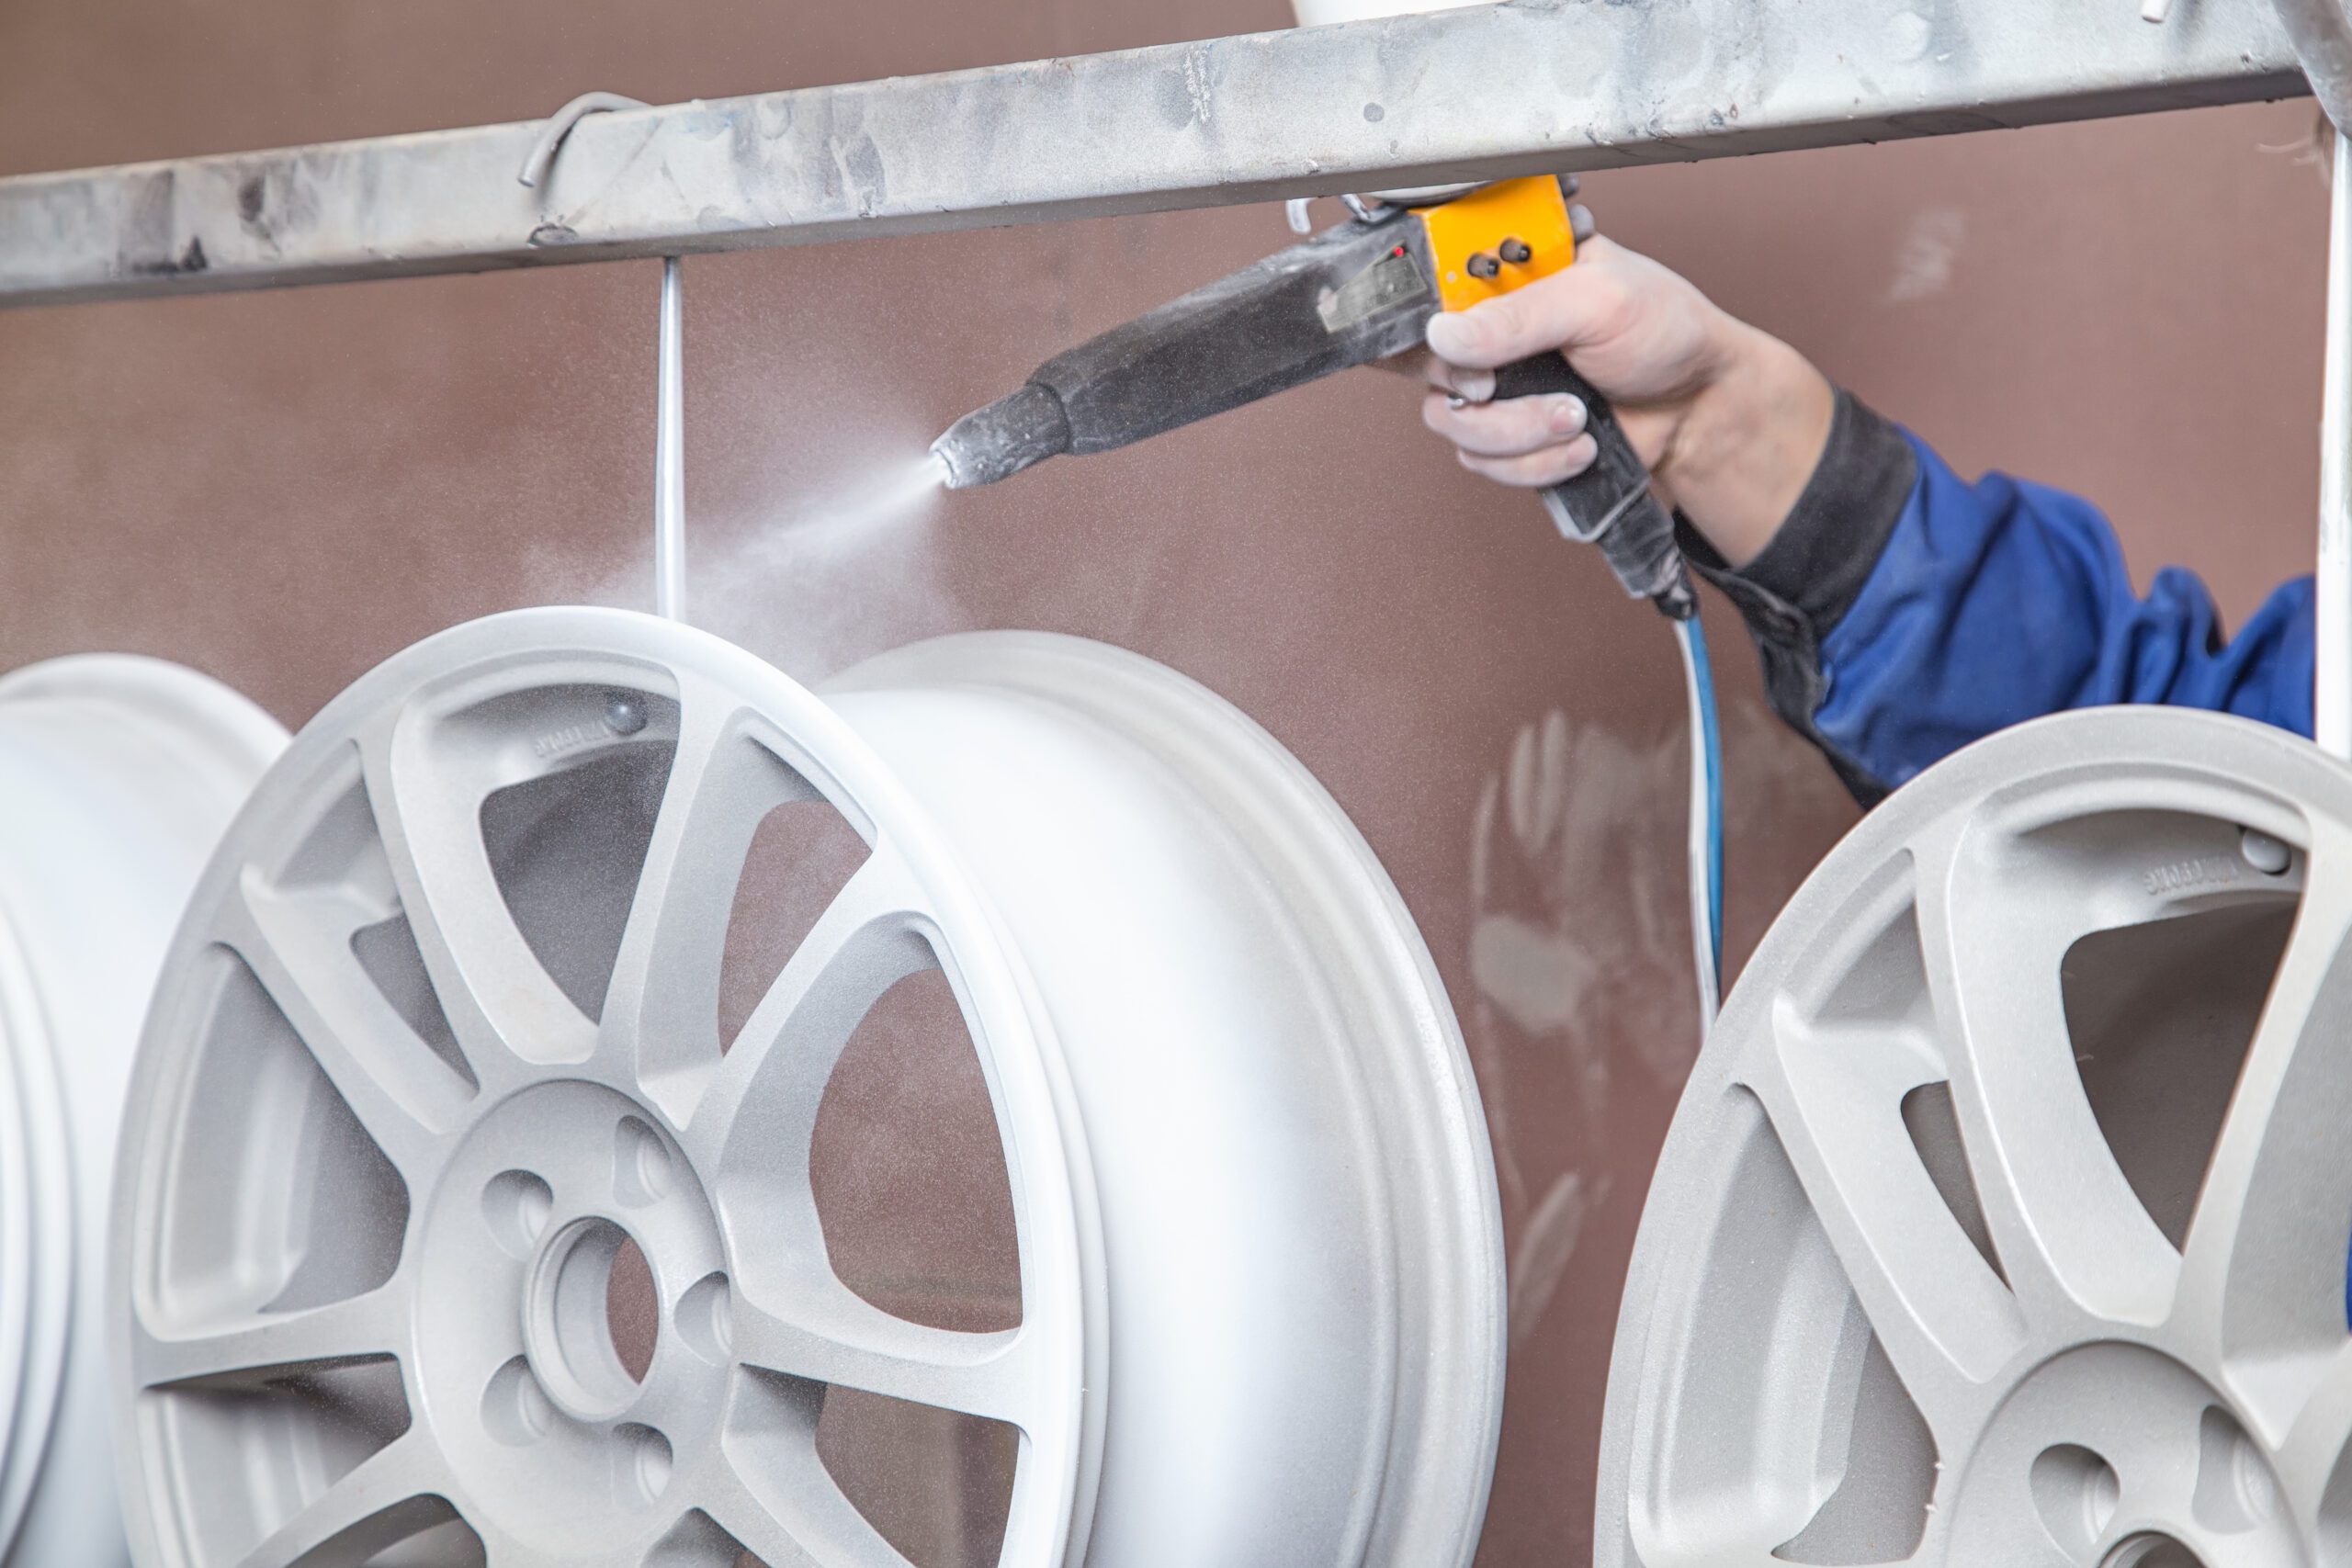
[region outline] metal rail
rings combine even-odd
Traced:
[[[2121,3],[1961,4],[1958,0],[1526,0],[1428,15],[588,117],[536,189],[515,179],[540,126],[521,123],[0,180],[0,305],[66,302],[725,250],[1814,147],[2294,96],[2307,89],[2268,0],[2195,0],[2154,28]]]

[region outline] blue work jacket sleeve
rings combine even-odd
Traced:
[[[2007,725],[2069,708],[2124,703],[2165,703],[2225,711],[2310,734],[2313,655],[2312,584],[2306,577],[2281,586],[2233,638],[2226,636],[2210,593],[2194,575],[2174,567],[2158,572],[2147,595],[2136,594],[2110,525],[2081,498],[1998,474],[1965,482],[1922,442],[1842,394],[1823,463],[1773,543],[1754,563],[1732,572],[1686,527],[1685,543],[1702,572],[1738,604],[1763,656],[1768,696],[1783,717],[1818,744],[1856,796],[1868,805],[1951,751]]]

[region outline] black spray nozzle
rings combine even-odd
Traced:
[[[1012,394],[958,419],[933,446],[932,450],[945,468],[949,489],[965,489],[996,482],[1070,448],[1071,430],[1060,398],[1050,389],[1032,381]]]

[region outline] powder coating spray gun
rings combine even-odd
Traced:
[[[1046,361],[1018,390],[957,421],[932,447],[952,489],[995,483],[1058,454],[1110,451],[1338,372],[1418,348],[1435,312],[1464,309],[1565,270],[1574,260],[1577,235],[1568,202],[1573,182],[1538,176],[1492,184],[1425,206],[1351,204],[1356,217]],[[1691,839],[1694,946],[1704,1016],[1713,1019],[1720,935],[1721,834],[1714,705],[1692,584],[1667,510],[1649,491],[1649,474],[1603,398],[1556,353],[1545,353],[1497,371],[1497,399],[1564,392],[1582,400],[1600,456],[1581,475],[1540,492],[1563,536],[1597,547],[1630,596],[1651,601],[1677,626],[1689,684],[1694,737]]]
[[[1430,207],[1359,207],[1359,216],[1046,361],[1019,390],[959,420],[933,446],[954,489],[993,483],[1057,454],[1109,451],[1332,374],[1420,347],[1427,321],[1440,310],[1461,310],[1562,271],[1575,260],[1576,241],[1566,181],[1539,176],[1490,185]],[[1498,370],[1496,398],[1568,392],[1582,400],[1600,456],[1584,473],[1540,493],[1564,536],[1597,546],[1631,596],[1650,600],[1678,622],[1692,615],[1696,603],[1668,512],[1648,491],[1649,476],[1602,397],[1554,352]]]

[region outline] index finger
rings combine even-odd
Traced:
[[[1613,303],[1612,285],[1604,265],[1609,242],[1596,238],[1581,250],[1577,263],[1556,274],[1457,312],[1441,312],[1432,317],[1424,332],[1429,347],[1440,359],[1463,367],[1493,369],[1549,351],[1570,348],[1594,335]]]
[[[1374,363],[1377,367],[1426,383],[1432,388],[1458,397],[1469,403],[1482,403],[1492,399],[1496,381],[1491,372],[1453,367],[1424,348],[1411,350]]]

